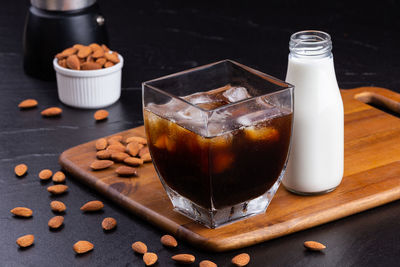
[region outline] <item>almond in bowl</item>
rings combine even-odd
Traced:
[[[119,99],[121,91],[121,76],[123,64],[123,59],[121,55],[103,45],[91,44],[87,46],[83,45],[75,45],[57,54],[52,62],[56,73],[59,100],[69,106],[80,108],[102,108],[110,105],[114,103]]]

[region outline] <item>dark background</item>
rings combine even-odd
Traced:
[[[230,58],[284,80],[287,66],[288,41],[291,34],[299,30],[316,29],[328,32],[332,37],[337,77],[340,88],[352,88],[360,86],[379,86],[400,92],[400,26],[399,17],[400,5],[398,1],[376,1],[375,5],[364,2],[344,2],[265,1],[261,2],[247,1],[99,1],[109,31],[110,47],[123,55],[125,62],[122,82],[123,88],[121,100],[109,108],[110,116],[107,122],[95,124],[92,111],[69,108],[58,102],[55,82],[45,82],[26,76],[22,69],[22,36],[24,21],[29,1],[3,0],[0,9],[0,237],[0,266],[143,266],[141,258],[134,254],[129,246],[135,241],[142,240],[160,257],[157,266],[175,266],[169,258],[174,254],[187,252],[196,255],[196,264],[204,259],[212,259],[220,266],[230,266],[230,258],[239,252],[247,252],[252,256],[251,266],[398,266],[400,259],[400,202],[396,202],[308,230],[239,250],[225,253],[211,253],[199,250],[182,241],[175,250],[164,249],[158,240],[164,233],[141,219],[128,213],[82,184],[68,177],[69,194],[56,198],[66,203],[68,209],[65,216],[64,228],[56,232],[48,231],[47,222],[53,215],[49,207],[50,198],[46,188],[49,184],[40,184],[37,174],[41,169],[48,168],[58,171],[58,155],[66,149],[88,141],[142,124],[140,83],[143,81],[222,59]],[[105,201],[104,213],[82,215],[78,208],[85,202],[94,199]],[[81,239],[95,243],[95,250],[83,256],[76,256],[71,245]],[[39,113],[42,108],[55,105],[64,108],[63,117],[56,119],[42,119]],[[27,206],[33,209],[35,215],[30,219],[15,219],[8,211],[17,206]],[[301,246],[304,240],[318,240],[329,247],[322,253],[309,253]],[[24,250],[19,249],[15,243],[17,236],[33,233],[36,237],[35,246]],[[103,218],[109,216],[116,218],[118,222],[117,230],[107,234],[102,231],[100,224]],[[25,98],[36,98],[39,102],[40,108],[21,112],[16,105]],[[29,174],[23,178],[17,178],[13,173],[14,166],[22,162],[29,166]]]

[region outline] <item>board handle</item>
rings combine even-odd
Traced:
[[[366,104],[370,104],[385,108],[389,110],[398,114],[400,114],[400,102],[398,102],[385,96],[378,94],[374,92],[362,92],[355,95],[354,96],[355,99],[362,102]]]

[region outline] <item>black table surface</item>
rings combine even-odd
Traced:
[[[3,0],[0,9],[0,202],[0,266],[143,266],[142,258],[132,253],[131,244],[138,239],[147,243],[149,250],[157,253],[160,259],[156,266],[175,266],[170,257],[177,253],[190,253],[196,256],[196,266],[202,259],[211,259],[220,266],[231,266],[230,259],[240,252],[250,253],[252,266],[398,266],[400,261],[400,201],[395,202],[333,222],[287,236],[235,251],[220,253],[212,253],[200,250],[181,240],[177,249],[164,249],[159,241],[164,232],[119,207],[93,190],[68,176],[66,184],[70,187],[68,194],[56,198],[66,203],[65,226],[59,231],[49,231],[47,220],[53,216],[48,204],[53,199],[45,189],[49,184],[42,184],[36,176],[41,169],[59,170],[58,157],[63,151],[73,146],[143,124],[141,105],[141,82],[185,69],[228,58],[284,79],[287,65],[288,41],[291,33],[305,29],[318,29],[331,33],[338,82],[341,88],[352,88],[360,86],[379,86],[400,92],[400,21],[398,17],[400,6],[396,1],[381,1],[375,6],[364,2],[349,8],[349,1],[331,4],[317,1],[306,5],[301,1],[267,1],[263,4],[250,1],[98,1],[105,16],[110,38],[111,48],[121,53],[125,59],[122,82],[123,91],[120,101],[107,108],[111,114],[105,123],[94,123],[93,111],[70,108],[58,102],[56,82],[44,82],[25,75],[22,68],[22,36],[24,21],[29,1]],[[99,199],[105,203],[104,212],[95,214],[82,214],[79,208],[85,201]],[[71,247],[77,240],[90,240],[95,246],[93,252],[80,256],[75,255]],[[29,219],[15,219],[8,210],[18,206],[27,206],[34,210],[34,216]],[[39,112],[47,106],[61,106],[64,111],[62,117],[55,119],[43,119]],[[316,240],[328,245],[324,253],[310,253],[302,246],[305,240]],[[35,245],[27,249],[19,249],[15,242],[17,237],[27,233],[35,234]],[[114,217],[118,222],[117,230],[105,234],[99,225],[104,217]],[[39,102],[39,108],[21,112],[16,105],[25,98],[36,98]],[[13,172],[14,166],[25,162],[29,167],[28,175],[18,179]]]

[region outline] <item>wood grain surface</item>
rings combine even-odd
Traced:
[[[217,229],[209,229],[173,211],[172,206],[163,188],[151,163],[146,164],[138,169],[139,178],[121,178],[115,175],[115,169],[121,164],[116,164],[109,169],[100,171],[91,171],[89,165],[95,158],[95,141],[76,146],[62,153],[59,159],[61,166],[77,179],[84,182],[131,212],[166,231],[201,248],[213,251],[224,251],[244,247],[306,229],[360,212],[395,200],[400,199],[400,120],[396,117],[388,114],[365,103],[372,102],[377,105],[382,105],[389,109],[395,110],[400,99],[400,95],[386,89],[374,87],[362,87],[354,89],[341,91],[344,104],[345,141],[345,167],[343,181],[336,190],[328,194],[317,196],[300,196],[292,194],[280,187],[265,214],[258,215]],[[144,136],[144,127],[140,126],[114,135],[133,136]]]

